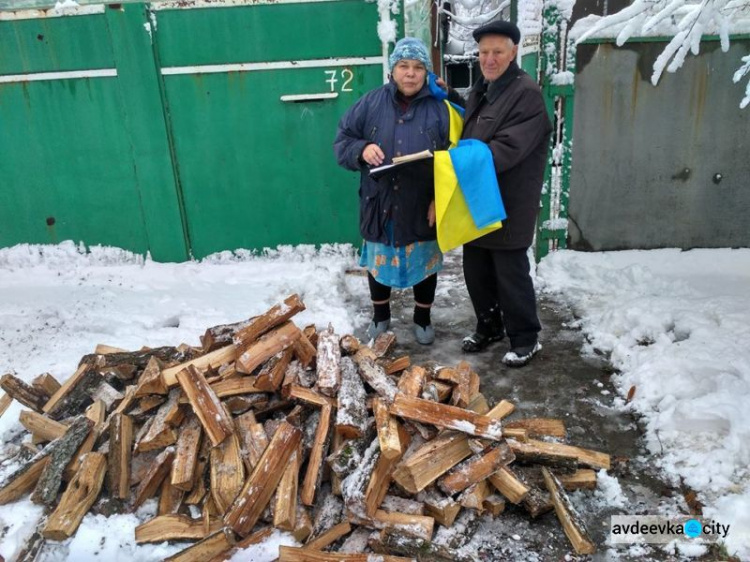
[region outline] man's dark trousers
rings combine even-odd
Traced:
[[[466,284],[477,318],[486,318],[492,309],[499,306],[502,314],[502,320],[512,348],[532,346],[537,342],[541,326],[537,314],[536,299],[526,250],[495,250],[466,245],[463,248],[463,267]]]

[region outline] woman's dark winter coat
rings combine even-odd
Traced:
[[[366,94],[355,103],[340,120],[334,146],[337,161],[343,168],[361,172],[359,195],[360,199],[360,233],[365,240],[393,245],[399,247],[418,241],[436,240],[436,229],[428,225],[427,215],[430,203],[434,200],[434,185],[432,159],[400,168],[398,172],[375,180],[368,175],[369,166],[360,158],[364,148],[371,143],[377,143],[385,154],[384,164],[391,163],[392,157],[430,150],[441,150],[447,148],[449,123],[448,111],[444,103],[431,96],[426,85],[411,100],[405,112],[400,107],[395,84],[392,80],[387,84]],[[389,240],[385,225],[389,220],[393,220],[393,241]]]

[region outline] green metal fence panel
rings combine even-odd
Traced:
[[[75,17],[12,21],[0,21],[0,38],[14,37],[12,53],[23,65],[4,59],[3,74],[0,78],[0,107],[4,131],[0,138],[0,182],[0,244],[6,246],[21,242],[54,242],[68,238],[127,247],[144,253],[148,247],[142,223],[129,143],[124,131],[120,94],[108,42],[102,43],[100,49],[90,49],[108,35],[103,14]],[[71,71],[56,78],[40,76],[40,72]],[[31,73],[28,81],[21,81],[8,72]],[[67,48],[57,49],[67,36],[70,42]]]
[[[339,118],[358,97],[383,82],[383,46],[377,36],[378,4],[356,0],[328,0],[218,3],[192,0],[173,3],[84,6],[61,18],[50,12],[0,12],[0,119],[8,133],[0,136],[0,246],[72,240],[123,247],[167,262],[234,248],[259,248],[285,243],[357,242],[357,175],[337,167],[331,146]],[[402,33],[404,21],[394,16]]]
[[[98,68],[109,68],[113,66],[113,58],[103,14],[104,10],[101,6],[98,14],[62,17],[42,17],[27,19],[0,21],[0,75],[24,74],[28,73],[82,70]]]
[[[376,5],[354,0],[238,7],[212,10],[197,9],[156,11],[157,29],[155,36],[162,68],[167,103],[193,255],[198,258],[217,251],[238,248],[261,248],[278,244],[358,242],[357,176],[338,168],[331,148],[339,118],[361,95],[383,82],[382,47],[376,32],[377,17]],[[211,44],[211,36],[221,28],[231,29],[222,45],[203,50],[179,49],[189,35],[196,44]]]
[[[163,105],[163,94],[157,61],[153,51],[151,23],[147,7],[142,4],[133,4],[106,11],[107,21],[117,68],[125,126],[135,167],[134,172],[142,208],[142,217],[152,257],[160,261],[182,261],[188,258],[190,245],[175,160]]]

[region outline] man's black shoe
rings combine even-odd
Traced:
[[[504,334],[502,333],[490,335],[486,335],[479,332],[476,332],[466,337],[462,340],[462,348],[464,352],[470,353],[474,353],[482,351],[492,343],[500,341],[504,338]]]
[[[507,353],[505,355],[502,360],[504,364],[510,367],[520,367],[528,364],[531,360],[542,348],[541,343],[537,342],[534,345],[513,348]]]

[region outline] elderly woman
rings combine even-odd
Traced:
[[[430,94],[426,79],[431,66],[428,50],[420,40],[405,37],[397,43],[389,59],[391,74],[389,83],[366,94],[351,107],[340,121],[334,147],[338,163],[347,169],[361,172],[359,196],[360,200],[360,231],[364,240],[360,265],[367,267],[369,286],[374,312],[368,331],[369,337],[374,337],[390,328],[390,303],[391,289],[413,287],[415,302],[413,319],[416,340],[425,346],[433,343],[435,336],[430,317],[430,309],[434,299],[437,282],[437,273],[442,267],[442,256],[436,241],[434,198],[434,182],[431,159],[400,168],[375,180],[369,174],[369,168],[391,163],[393,157],[416,153],[426,150],[442,150],[448,147],[449,116],[447,106]]]

